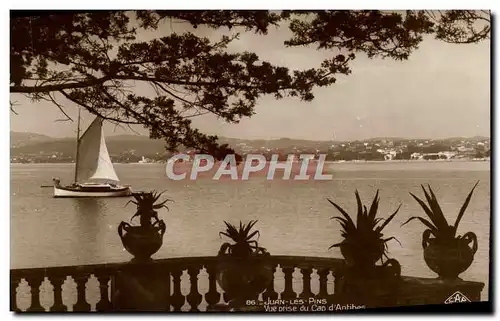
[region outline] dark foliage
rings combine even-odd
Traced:
[[[237,123],[242,117],[252,117],[258,99],[264,95],[272,95],[276,98],[296,97],[308,102],[314,98],[313,89],[334,84],[337,76],[351,73],[349,65],[357,53],[364,53],[371,57],[386,57],[401,60],[406,59],[422,40],[422,35],[432,33],[444,41],[463,43],[476,42],[489,37],[489,12],[449,11],[438,13],[419,11],[394,12],[380,11],[329,11],[307,12],[291,11],[279,13],[264,11],[100,11],[88,13],[42,14],[35,16],[12,18],[10,22],[10,92],[27,95],[32,100],[46,100],[52,102],[68,117],[64,110],[64,104],[70,101],[105,119],[125,124],[140,124],[149,129],[151,138],[164,138],[169,150],[173,151],[182,146],[213,155],[220,159],[234,152],[229,146],[219,146],[216,136],[206,135],[191,126],[191,118],[210,113],[230,123]],[[287,23],[294,36],[284,43],[288,47],[312,45],[320,49],[332,50],[332,57],[322,62],[315,68],[304,70],[292,70],[263,61],[253,52],[230,53],[226,50],[229,43],[238,37],[238,32],[252,32],[264,36],[270,26],[283,28]],[[236,32],[231,36],[222,36],[216,42],[189,32],[164,34],[149,40],[138,39],[138,33],[146,30],[158,30],[161,22],[168,19],[187,22],[194,27],[227,28]],[[152,91],[148,94],[141,94],[133,90],[135,84],[146,84]],[[482,22],[483,28],[475,27]]]
[[[235,226],[225,221],[226,228],[226,232],[220,232],[219,235],[223,235],[229,238],[233,241],[233,244],[227,243],[222,244],[218,255],[230,254],[229,255],[237,257],[248,257],[259,254],[268,254],[265,248],[259,247],[257,241],[252,239],[255,237],[259,237],[261,233],[257,230],[251,232],[252,228],[259,221],[255,220],[256,221],[251,221],[247,224],[244,224],[240,221],[239,229]]]
[[[162,208],[166,208],[168,211],[168,207],[164,204],[172,200],[168,199],[161,202],[156,203],[163,193],[164,192],[159,193],[153,192],[138,192],[132,194],[136,201],[131,200],[126,204],[132,203],[137,206],[137,212],[132,216],[131,220],[137,216],[139,216],[140,221],[140,225],[144,227],[151,227],[156,225],[160,223],[160,220],[158,218],[158,214],[156,210]]]
[[[454,244],[456,240],[463,240],[468,243],[477,237],[471,231],[461,236],[456,236],[458,226],[468,206],[475,189],[479,183],[479,180],[474,186],[466,198],[460,210],[454,225],[449,225],[434,193],[430,186],[428,186],[428,192],[423,185],[421,186],[428,204],[427,204],[421,199],[411,193],[410,194],[419,204],[430,219],[430,221],[423,217],[418,216],[409,218],[402,226],[416,219],[425,225],[428,229],[425,230],[423,236],[423,242],[427,244],[432,235],[439,244]]]
[[[342,215],[343,217],[336,216],[331,218],[337,220],[342,226],[341,236],[345,239],[341,242],[333,245],[329,248],[336,247],[344,248],[343,253],[353,258],[355,264],[366,261],[371,264],[376,262],[384,256],[387,257],[387,242],[396,238],[392,237],[384,238],[382,231],[396,215],[400,209],[401,205],[386,219],[376,218],[380,199],[378,189],[369,209],[362,204],[358,191],[356,190],[355,194],[357,203],[357,213],[356,224],[351,218],[349,214],[341,207],[329,199],[328,200]]]

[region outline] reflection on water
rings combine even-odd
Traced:
[[[71,199],[68,199],[72,204],[74,208],[74,223],[78,229],[78,233],[75,233],[75,242],[72,243],[72,251],[83,260],[92,260],[93,256],[99,251],[99,247],[104,245],[97,242],[97,237],[101,228],[99,225],[100,221],[99,216],[106,212],[106,206],[105,199],[99,198],[75,198]]]
[[[105,199],[101,198],[75,198],[71,199],[74,203],[75,208],[80,217],[87,218],[97,215],[105,208]]]

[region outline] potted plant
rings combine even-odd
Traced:
[[[153,192],[138,192],[132,194],[135,199],[128,202],[127,204],[132,203],[137,206],[137,212],[132,216],[131,221],[136,217],[139,217],[140,226],[133,226],[126,222],[121,222],[118,227],[118,233],[125,248],[128,252],[134,256],[134,261],[148,261],[152,255],[158,251],[162,245],[163,236],[166,228],[164,221],[158,219],[158,214],[156,210],[162,208],[169,208],[165,205],[170,199],[157,203],[163,192],[159,193]]]
[[[422,246],[424,250],[424,259],[429,268],[436,273],[443,279],[457,279],[459,274],[465,271],[471,265],[478,246],[476,233],[468,232],[463,235],[457,235],[458,226],[468,206],[474,191],[479,182],[479,180],[474,186],[466,198],[460,210],[456,220],[453,226],[449,225],[433,191],[428,184],[428,192],[423,185],[421,186],[428,204],[410,192],[410,194],[419,204],[427,215],[430,220],[419,216],[409,218],[403,225],[404,225],[415,219],[417,219],[429,228],[422,233]]]
[[[401,267],[395,259],[390,259],[387,255],[388,250],[387,242],[393,239],[397,241],[395,237],[384,237],[382,231],[398,213],[401,205],[386,219],[376,218],[380,199],[378,189],[369,209],[363,205],[359,193],[355,191],[357,206],[356,224],[344,209],[329,199],[327,200],[343,215],[331,217],[340,223],[342,227],[341,235],[343,239],[340,243],[334,244],[329,248],[339,247],[346,263],[345,269],[336,275],[336,288],[335,293],[337,302],[354,303],[374,306],[391,305],[397,297],[397,290],[400,283]],[[379,261],[383,262],[380,266],[375,265]],[[387,260],[384,263],[384,256]]]
[[[237,309],[251,309],[256,307],[246,307],[245,301],[250,299],[256,300],[259,294],[264,291],[273,279],[273,268],[268,259],[270,255],[265,248],[259,246],[257,240],[260,234],[258,230],[252,231],[252,229],[257,222],[256,220],[244,225],[240,220],[239,228],[225,221],[226,231],[218,233],[221,236],[225,236],[233,242],[222,243],[218,255],[217,282],[229,297],[231,299],[229,303],[230,307]]]

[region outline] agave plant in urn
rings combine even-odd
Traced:
[[[253,238],[261,236],[258,230],[251,230],[258,221],[251,221],[247,224],[243,224],[240,220],[239,228],[225,221],[226,229],[224,232],[220,232],[219,235],[228,237],[232,242],[227,242],[221,245],[218,256],[217,281],[230,300],[229,305],[232,309],[240,310],[253,309],[257,308],[245,305],[246,300],[257,300],[259,294],[264,291],[273,279],[273,268],[268,259],[270,255],[265,248],[259,246],[257,241]]]
[[[151,260],[151,256],[161,248],[164,234],[166,229],[164,221],[159,219],[157,210],[161,208],[168,208],[165,204],[172,200],[167,199],[163,201],[159,202],[158,201],[163,193],[150,192],[137,192],[132,194],[135,199],[128,202],[127,204],[132,203],[136,205],[137,209],[136,213],[132,216],[131,221],[138,216],[140,225],[134,226],[126,222],[121,222],[118,227],[118,233],[125,248],[128,252],[134,256],[133,261],[142,262]]]
[[[457,235],[457,230],[460,222],[468,206],[474,191],[479,182],[477,182],[472,189],[466,198],[459,212],[456,220],[453,226],[449,225],[445,217],[432,188],[428,185],[428,192],[423,185],[421,186],[428,204],[418,197],[411,193],[410,194],[418,203],[427,215],[430,220],[419,216],[409,218],[403,225],[408,223],[413,220],[417,219],[427,227],[422,236],[422,245],[424,252],[424,259],[429,268],[436,273],[442,279],[458,279],[459,274],[467,270],[472,263],[476,252],[478,248],[477,235],[472,232],[468,232],[463,235]]]
[[[363,205],[358,191],[355,192],[357,207],[356,224],[344,209],[329,199],[327,200],[343,215],[330,218],[337,220],[342,227],[341,235],[343,239],[340,243],[334,244],[329,248],[339,247],[347,266],[336,275],[336,301],[361,304],[369,306],[381,306],[385,304],[391,305],[391,300],[395,300],[400,282],[401,267],[397,260],[391,259],[387,256],[388,251],[387,242],[391,240],[398,240],[394,237],[384,237],[383,230],[397,214],[401,205],[385,220],[377,217],[380,198],[378,189],[369,209]],[[378,261],[383,263],[377,266]],[[384,263],[384,256],[387,260]]]

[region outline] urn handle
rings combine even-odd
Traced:
[[[127,231],[130,226],[131,225],[127,223],[122,221],[119,225],[118,228],[118,233],[121,239],[124,235],[124,232],[128,232]]]
[[[390,268],[388,269],[393,272],[391,276],[398,278],[401,276],[401,266],[399,262],[397,260],[393,259],[388,259],[382,266],[386,268]]]
[[[166,230],[166,226],[163,220],[160,220],[158,224],[159,231],[162,237],[163,237],[164,234]]]
[[[471,250],[474,255],[477,251],[478,247],[477,237],[475,233],[471,232],[468,232],[461,238],[467,242],[467,245],[472,242],[472,246]]]
[[[430,238],[432,231],[429,229],[428,229],[424,231],[422,235],[422,246],[424,250],[426,249],[430,242]]]

